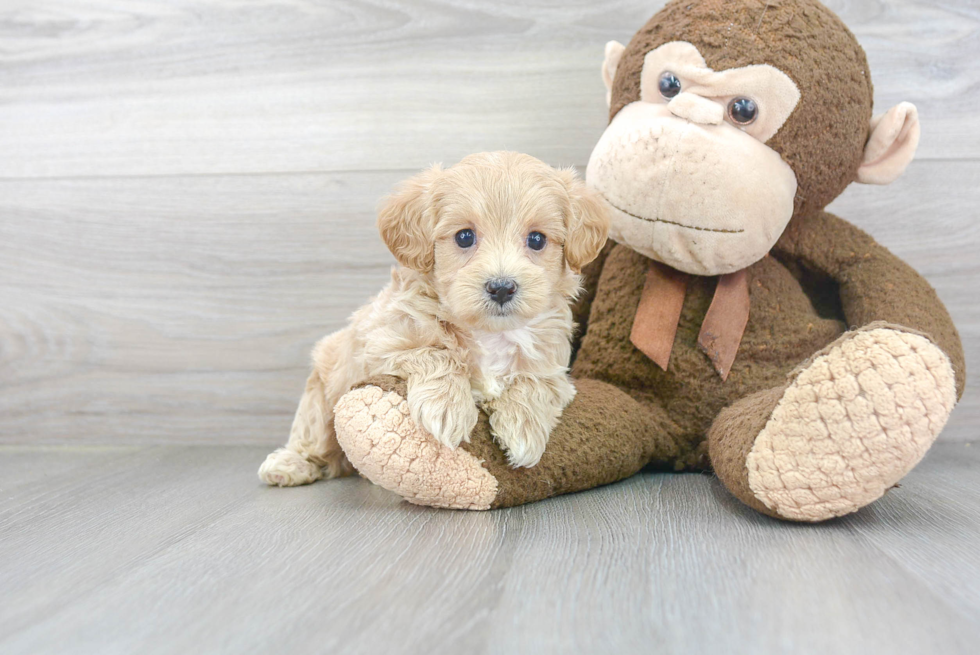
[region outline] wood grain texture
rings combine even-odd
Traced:
[[[583,165],[607,120],[599,69],[606,40],[626,40],[664,3],[655,0],[487,3],[474,0],[419,2],[260,0],[246,3],[157,0],[137,2],[40,0],[5,4],[0,16],[4,47],[0,56],[0,140],[4,145],[0,177],[75,176],[414,169],[436,160],[454,161],[473,151],[507,149],[524,151],[554,163]],[[925,126],[921,158],[973,158],[980,149],[978,102],[980,9],[972,3],[896,0],[831,0],[827,4],[841,15],[868,50],[881,111],[904,99],[918,103]]]
[[[710,476],[645,473],[616,485],[519,508],[482,513],[456,512],[414,507],[357,477],[286,490],[263,487],[253,473],[265,450],[254,447],[155,447],[103,457],[100,450],[73,449],[80,466],[41,486],[26,471],[62,467],[67,454],[56,448],[16,451],[19,462],[11,464],[10,447],[0,447],[0,581],[0,650],[6,654],[85,653],[291,652],[398,653],[698,653],[973,654],[980,635],[980,567],[974,549],[980,530],[980,448],[942,443],[900,487],[858,514],[818,526],[787,524],[768,519],[739,504]]]
[[[309,352],[318,337],[341,327],[349,313],[382,288],[393,260],[376,234],[373,207],[401,173],[352,173],[343,175],[172,177],[14,182],[0,182],[0,256],[0,350],[4,357],[0,384],[0,440],[76,440],[276,442],[286,434],[306,373]]]
[[[431,161],[452,162],[472,151],[507,148],[527,151],[553,164],[584,164],[607,119],[598,67],[605,40],[626,40],[662,3],[657,0],[533,2],[304,0],[85,2],[41,0],[0,5],[0,422],[0,443],[233,443],[274,445],[284,439],[302,386],[310,347],[384,284],[392,260],[374,231],[374,207],[393,184]],[[849,24],[869,53],[880,108],[908,98],[919,105],[925,130],[919,159],[904,178],[890,188],[853,187],[832,207],[916,266],[935,285],[961,330],[971,371],[980,368],[980,315],[977,308],[980,186],[980,126],[977,122],[980,6],[936,1],[833,0],[827,3]],[[980,385],[970,376],[966,395],[941,438],[971,440],[980,428]]]

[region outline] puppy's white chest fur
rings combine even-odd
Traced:
[[[471,381],[474,399],[479,403],[499,397],[512,380],[513,376],[518,370],[518,361],[525,351],[533,348],[534,337],[532,328],[524,327],[519,329],[496,332],[486,332],[478,331],[474,333],[475,346],[472,363],[477,370]]]

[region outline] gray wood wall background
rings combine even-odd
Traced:
[[[604,90],[598,72],[606,40],[627,41],[662,1],[528,0],[369,0],[116,0],[3,0],[0,4],[0,443],[277,443],[284,440],[304,380],[309,348],[385,282],[391,259],[373,228],[376,202],[394,183],[433,161],[453,162],[470,152],[498,149],[522,150],[556,165],[583,165],[605,124]],[[925,274],[948,305],[961,331],[972,372],[980,369],[980,36],[980,3],[973,0],[827,0],[863,42],[871,63],[879,110],[908,99],[920,108],[924,132],[918,160],[892,188],[852,187],[831,209],[867,230]],[[980,386],[972,374],[964,399],[942,437],[946,439],[975,439],[980,427]]]

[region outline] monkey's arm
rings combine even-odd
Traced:
[[[797,260],[809,269],[828,276],[838,284],[840,301],[848,327],[856,328],[875,322],[883,322],[921,332],[929,336],[950,359],[955,373],[957,397],[962,396],[965,383],[965,361],[961,340],[948,312],[930,284],[911,267],[854,225],[828,213],[823,212],[802,220],[794,219],[776,245],[774,254]]]
[[[358,385],[337,403],[335,423],[338,439],[354,466],[362,476],[420,505],[466,509],[486,509],[518,505],[615,482],[631,476],[652,461],[661,464],[674,462],[678,454],[677,437],[680,431],[666,410],[655,404],[639,402],[620,389],[598,380],[576,380],[577,395],[563,411],[539,463],[530,468],[512,468],[507,456],[494,439],[487,414],[482,414],[469,440],[455,449],[443,447],[413,421],[405,399],[407,392],[404,381],[388,376],[379,376]]]
[[[595,259],[583,268],[581,272],[583,291],[572,305],[573,319],[577,325],[572,344],[572,361],[580,346],[582,338],[586,330],[592,304],[596,294],[599,279],[603,266],[608,255],[616,244],[610,238]]]

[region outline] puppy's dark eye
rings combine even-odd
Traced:
[[[681,82],[672,72],[664,72],[659,79],[659,89],[662,96],[667,99],[671,99],[677,96],[681,90]]]
[[[547,239],[544,234],[535,231],[530,233],[527,238],[527,245],[531,250],[540,251],[545,247]]]
[[[752,100],[748,98],[736,98],[730,102],[728,109],[728,113],[731,120],[738,125],[745,126],[754,122],[758,115],[758,108],[756,103]]]
[[[461,248],[469,248],[475,244],[475,234],[473,230],[469,229],[463,229],[455,234],[455,243]]]

